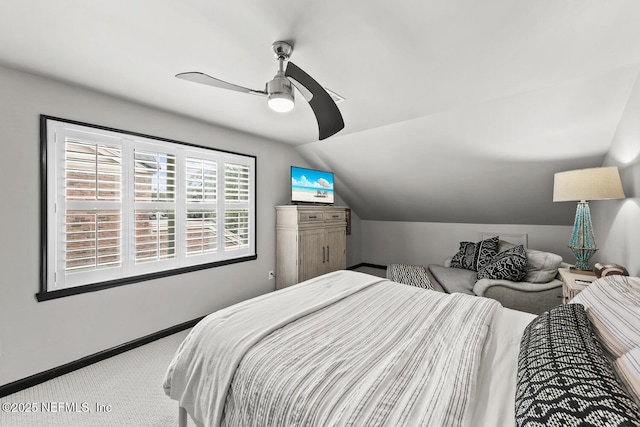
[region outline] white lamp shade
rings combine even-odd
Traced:
[[[554,176],[554,185],[553,202],[570,201],[582,201],[612,199],[617,199],[625,197],[617,166],[604,167],[574,170],[570,171],[556,173]]]

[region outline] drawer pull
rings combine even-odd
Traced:
[[[315,215],[311,215],[307,218],[311,219],[315,219],[318,217]]]

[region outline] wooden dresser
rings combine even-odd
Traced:
[[[281,289],[322,274],[346,268],[346,207],[326,206],[288,205],[284,206],[276,206],[276,289]]]

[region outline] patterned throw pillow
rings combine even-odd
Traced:
[[[513,281],[519,281],[523,279],[527,273],[527,257],[523,245],[519,245],[499,253],[493,257],[488,265],[478,271],[478,279],[499,279]]]
[[[525,329],[521,342],[519,356],[515,407],[516,411],[516,423],[517,427],[550,426],[640,426],[640,410],[618,381],[608,360],[594,334],[583,307],[577,304],[569,304],[556,307],[534,319]]]
[[[497,254],[499,238],[498,236],[475,243],[469,242],[460,242],[459,250],[453,257],[451,261],[450,267],[466,269],[474,271],[478,271],[490,262],[493,256]]]
[[[475,243],[469,242],[460,242],[459,250],[453,257],[450,264],[450,267],[455,268],[467,269],[472,270],[473,261],[475,250]]]

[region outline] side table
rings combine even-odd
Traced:
[[[564,268],[560,268],[559,271],[563,284],[563,304],[566,304],[584,289],[588,286],[588,284],[596,279],[594,272]]]

